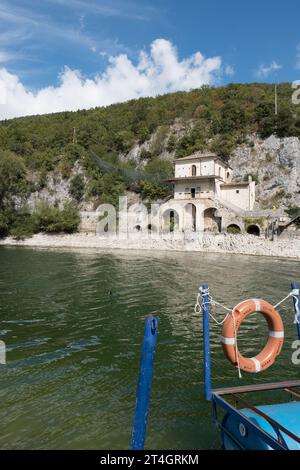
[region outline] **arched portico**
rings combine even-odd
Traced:
[[[204,223],[204,231],[219,232],[221,231],[221,218],[216,216],[217,207],[211,207],[206,209],[205,209],[203,213]]]
[[[196,231],[197,227],[197,209],[196,205],[192,203],[189,203],[184,206],[184,229],[187,230]]]

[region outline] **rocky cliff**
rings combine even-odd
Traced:
[[[300,207],[300,140],[296,137],[279,138],[273,135],[266,139],[259,138],[256,134],[248,137],[246,142],[235,149],[230,156],[229,163],[234,171],[234,180],[239,181],[246,181],[250,175],[256,183],[256,209],[287,209],[293,207]],[[181,136],[190,130],[190,126],[177,124],[164,131],[163,139],[156,133],[152,135],[150,139],[141,145],[135,145],[128,154],[120,153],[119,158],[121,162],[134,162],[135,169],[142,169],[147,165],[146,152],[152,153],[155,148],[158,159],[172,163],[176,157],[175,150],[168,150],[168,142],[171,135]],[[78,174],[82,175],[86,184],[89,180],[85,175],[78,159],[73,169],[69,179],[62,178],[58,171],[48,174],[46,186],[40,191],[32,193],[28,201],[31,207],[40,199],[47,200],[51,205],[55,201],[61,202],[73,199],[69,193],[71,178]],[[93,198],[86,196],[80,204],[80,209],[93,210]],[[136,202],[142,198],[130,191],[126,194]]]
[[[230,159],[230,163],[234,170],[234,177],[238,180],[242,180],[251,174],[257,183],[257,206],[264,208],[277,208],[300,207],[300,141],[297,137],[279,138],[271,136],[265,140],[255,137],[249,138],[249,143],[239,146],[233,153]]]
[[[277,209],[281,208],[286,209],[292,207],[300,207],[300,140],[296,137],[277,138],[274,134],[266,139],[263,139],[256,135],[251,135],[247,137],[246,142],[236,148],[230,155],[229,162],[234,171],[234,179],[239,182],[248,180],[249,175],[256,183],[256,209]],[[176,126],[172,126],[165,134],[164,140],[160,142],[160,151],[158,158],[172,162],[175,160],[175,151],[168,151],[168,141],[172,135],[182,138],[183,134],[190,131],[191,125],[181,125],[177,122]],[[158,135],[154,134],[151,139],[141,146],[135,146],[127,156],[123,155],[119,156],[123,159],[133,159],[138,166],[145,165],[145,161],[140,158],[144,151],[153,152],[153,148],[157,146]]]

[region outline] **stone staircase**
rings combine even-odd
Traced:
[[[258,218],[262,217],[266,218],[270,217],[274,219],[274,218],[287,217],[283,210],[264,209],[248,210],[244,210],[233,204],[221,198],[210,198],[215,204],[218,208],[225,208],[231,211],[235,214],[240,217],[247,218]]]
[[[223,199],[219,198],[210,198],[219,210],[219,208],[224,208],[229,210],[235,214],[240,217],[246,217],[248,213],[248,211],[245,211],[237,206]]]

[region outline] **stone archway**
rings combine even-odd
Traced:
[[[162,215],[163,227],[163,231],[172,232],[173,232],[179,229],[179,215],[177,211],[173,209],[170,208],[165,211]]]
[[[247,226],[247,233],[251,235],[258,236],[259,238],[261,231],[260,227],[256,224],[251,224]]]
[[[231,223],[233,224],[229,224],[226,229],[227,233],[232,234],[239,234],[241,233],[241,229],[237,224]]]
[[[215,212],[216,214],[217,208],[213,207],[210,208],[208,208],[203,212],[204,224],[204,231],[216,232],[220,232],[221,230],[221,217],[216,217]]]

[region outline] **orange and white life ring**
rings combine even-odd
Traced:
[[[282,320],[280,315],[271,304],[263,300],[257,300],[253,299],[244,301],[237,305],[223,323],[222,334],[222,341],[225,354],[231,363],[236,367],[246,372],[255,373],[265,370],[275,362],[276,357],[280,354],[284,340],[284,329]],[[251,358],[247,358],[241,355],[237,347],[236,340],[239,328],[242,322],[249,316],[255,312],[259,312],[266,318],[269,329],[269,337],[264,349],[256,356]]]

